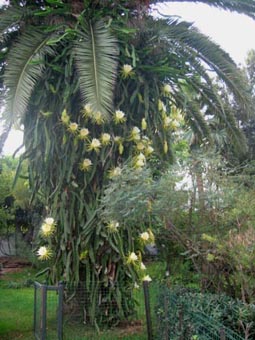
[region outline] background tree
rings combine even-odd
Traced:
[[[145,232],[143,225],[138,226],[100,218],[98,211],[103,188],[110,179],[121,174],[123,164],[127,163],[135,172],[152,163],[162,169],[172,156],[171,146],[174,132],[182,120],[189,124],[199,137],[210,140],[210,130],[199,104],[202,100],[228,128],[236,140],[242,141],[240,132],[231,112],[225,112],[220,97],[213,87],[207,69],[213,70],[224,82],[240,106],[250,112],[250,99],[246,92],[246,85],[243,77],[230,57],[218,46],[199,32],[190,24],[171,17],[167,19],[155,19],[149,15],[149,1],[41,1],[10,1],[10,6],[1,10],[0,16],[1,62],[1,100],[5,105],[4,117],[7,123],[24,124],[24,142],[26,150],[20,159],[29,161],[29,176],[33,199],[37,195],[45,206],[44,220],[40,234],[41,247],[38,252],[41,259],[49,260],[49,278],[53,282],[63,279],[72,285],[86,280],[86,286],[91,292],[90,310],[87,314],[91,322],[96,322],[95,306],[101,302],[95,298],[104,285],[108,287],[107,299],[114,299],[121,315],[128,315],[132,310],[132,288],[135,280],[143,279],[141,259],[136,249],[136,236]],[[211,4],[254,16],[255,2],[229,1],[225,3],[210,0]],[[106,318],[113,320],[105,305],[101,307],[97,320]],[[116,282],[122,283],[116,291],[109,288]]]

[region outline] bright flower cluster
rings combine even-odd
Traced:
[[[90,170],[90,169],[92,165],[92,161],[90,159],[86,158],[87,159],[84,159],[80,166],[81,170],[85,171],[85,172]]]
[[[42,236],[44,237],[48,237],[52,235],[55,231],[56,225],[54,219],[52,217],[48,217],[46,218],[45,218],[40,231]]]
[[[52,256],[52,252],[49,248],[45,246],[41,246],[38,250],[37,253],[39,260],[49,260]]]
[[[141,233],[139,237],[142,243],[145,244],[154,244],[155,242],[155,237],[151,230],[149,228],[148,230]]]
[[[112,221],[107,224],[107,228],[109,232],[117,232],[119,227],[119,222],[115,221]]]
[[[133,72],[133,68],[132,66],[128,64],[124,64],[122,68],[121,73],[124,79],[129,77],[133,75],[134,74]]]

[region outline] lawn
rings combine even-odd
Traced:
[[[34,339],[33,330],[34,287],[25,287],[34,280],[35,270],[27,268],[18,273],[6,274],[0,279],[0,308],[1,312],[0,325],[0,340]],[[64,339],[69,340],[83,340],[87,339],[96,340],[112,340],[116,339],[131,340],[140,340],[147,339],[145,317],[143,302],[143,291],[137,291],[137,298],[141,305],[138,309],[138,320],[116,328],[103,331],[97,333],[93,330],[82,324],[64,324]],[[160,270],[164,268],[159,264],[151,264],[149,269],[149,273],[153,278],[161,276]],[[151,296],[151,301],[155,301],[156,290],[150,290]],[[51,337],[49,331],[47,339],[56,340],[56,333]]]

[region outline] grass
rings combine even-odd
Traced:
[[[37,279],[35,276],[38,270],[30,268],[25,268],[22,271],[3,275],[0,280],[0,310],[1,314],[0,323],[0,340],[17,340],[21,339],[28,340],[34,340],[33,327],[34,290],[33,286],[27,287]],[[143,292],[141,288],[137,293],[136,298],[141,306],[138,310],[138,314],[137,319],[143,322],[136,322],[124,326],[106,330],[96,334],[94,329],[89,328],[81,323],[64,323],[64,340],[113,340],[117,339],[130,340],[143,340],[147,339],[144,307]],[[153,280],[150,286],[150,300],[152,313],[157,302],[158,286],[155,281],[163,279],[165,270],[165,265],[161,262],[151,262],[146,264],[148,273]],[[197,279],[193,272],[190,272],[186,267],[179,263],[173,263],[172,272],[176,274],[171,276],[171,284],[177,284],[180,282],[184,282],[189,285],[197,285]],[[53,316],[54,321],[56,318],[56,310],[55,297],[51,298],[52,306],[48,305],[48,309]],[[50,329],[48,329],[47,340],[57,340],[56,332],[51,337]]]
[[[26,286],[35,280],[36,269],[26,268],[20,272],[5,274],[2,280],[0,280],[0,308],[1,312],[0,325],[0,340],[17,340],[21,339],[28,340],[34,340],[33,329],[34,288]],[[94,328],[93,330],[84,325],[80,324],[71,325],[67,324],[64,327],[64,339],[69,340],[113,340],[117,339],[130,340],[143,340],[147,339],[144,310],[141,307],[138,312],[138,318],[143,320],[142,325],[138,323],[129,324],[124,327],[117,327],[113,329],[109,329],[96,334]],[[148,274],[154,279],[162,277],[163,273],[163,265],[160,263],[152,263],[148,265]],[[137,292],[137,300],[143,305],[143,294],[141,290]],[[151,295],[151,301],[155,301],[156,293],[154,289],[150,291]],[[56,340],[56,333],[51,336],[49,332],[46,340]]]

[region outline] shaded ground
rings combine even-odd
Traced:
[[[0,259],[0,274],[2,279],[4,279],[4,274],[11,273],[19,272],[23,270],[23,268],[31,266],[31,263],[28,261],[24,259],[14,256],[1,256]]]

